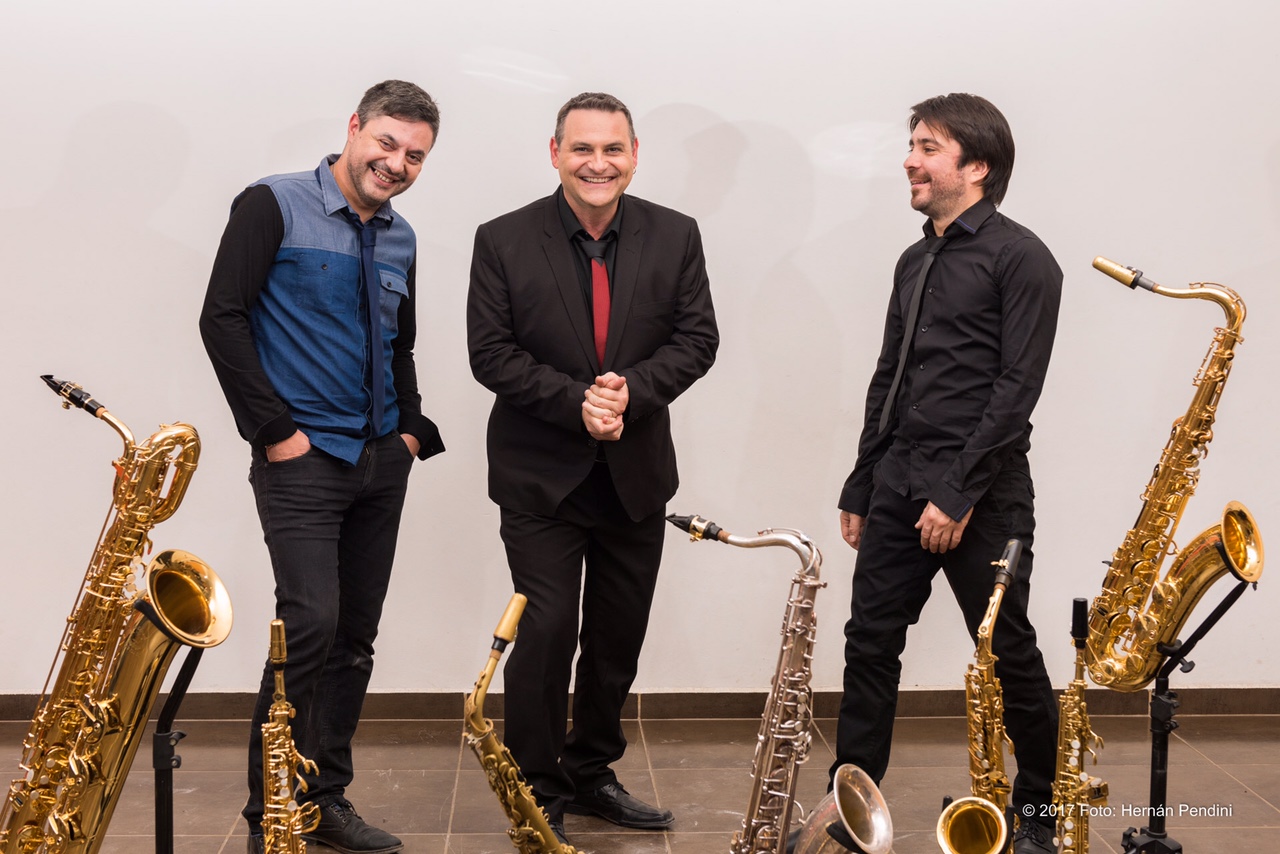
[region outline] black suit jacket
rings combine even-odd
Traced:
[[[707,371],[715,359],[718,335],[698,226],[691,217],[628,195],[614,268],[609,331],[603,368],[596,363],[592,324],[575,267],[574,248],[564,230],[554,194],[478,227],[475,241],[467,309],[470,362],[475,378],[497,395],[488,424],[489,496],[503,508],[552,515],[566,495],[587,477],[602,444],[614,483],[627,514],[637,520],[660,510],[679,485],[667,405]],[[620,441],[598,443],[587,434],[582,419],[583,394],[598,374],[612,370],[627,379],[630,400]]]

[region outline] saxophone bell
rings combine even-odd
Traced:
[[[1004,811],[991,801],[979,796],[967,796],[953,801],[945,806],[936,825],[936,838],[941,850],[947,854],[998,854],[1009,847],[1009,825]]]
[[[794,854],[842,854],[849,851],[858,854],[888,854],[892,848],[893,828],[890,813],[882,794],[866,772],[851,763],[838,767],[834,777],[832,790],[816,805],[802,825],[794,849]]]

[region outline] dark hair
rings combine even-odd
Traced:
[[[963,93],[953,93],[931,98],[913,106],[909,126],[912,131],[922,122],[957,142],[961,150],[957,165],[961,167],[975,161],[987,163],[988,173],[982,184],[984,196],[998,206],[1006,194],[1014,163],[1015,148],[1011,130],[1003,114],[989,101],[979,96]]]
[[[439,108],[429,94],[415,84],[398,80],[387,80],[368,88],[357,107],[356,112],[361,128],[372,118],[387,116],[404,121],[424,122],[430,125],[434,138],[439,132]]]
[[[574,110],[594,110],[613,113],[621,113],[626,117],[630,141],[635,142],[635,132],[631,113],[624,103],[614,96],[605,93],[593,92],[584,92],[572,98],[561,107],[558,113],[555,129],[555,140],[558,146],[563,143],[564,127],[567,115]]]

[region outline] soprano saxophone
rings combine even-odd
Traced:
[[[512,825],[507,832],[513,844],[521,854],[578,854],[574,847],[560,843],[555,836],[544,811],[538,804],[509,749],[498,739],[491,720],[484,717],[483,708],[486,694],[502,654],[515,637],[517,626],[527,602],[526,596],[517,593],[513,595],[494,632],[493,643],[487,660],[464,707],[464,740],[475,753],[490,785]]]
[[[993,592],[978,631],[975,658],[966,671],[965,686],[971,796],[955,800],[945,807],[937,822],[936,837],[940,848],[949,854],[992,854],[1008,850],[1013,829],[1007,816],[1011,785],[1005,770],[1004,751],[1013,752],[1013,745],[1006,732],[1003,721],[1003,697],[1000,682],[994,671],[997,659],[992,650],[992,634],[1006,588],[1012,583],[1023,548],[1021,541],[1010,538],[998,562]]]
[[[735,536],[699,516],[667,516],[672,525],[690,534],[693,541],[708,538],[743,548],[779,546],[795,551],[802,563],[793,578],[781,631],[782,641],[778,662],[762,716],[751,773],[752,789],[741,829],[734,834],[730,847],[731,854],[782,854],[789,832],[798,767],[807,760],[812,738],[811,658],[816,632],[814,605],[817,590],[826,585],[820,580],[821,554],[812,540],[800,531],[784,528],[766,529],[754,537]],[[892,823],[884,798],[868,775],[854,765],[837,768],[832,792],[817,805],[800,828],[794,854],[814,854],[852,850],[875,854],[886,854],[892,848]],[[851,849],[839,837],[844,836],[856,846]]]
[[[1228,572],[1245,582],[1256,582],[1263,571],[1263,544],[1253,516],[1240,502],[1228,502],[1219,521],[1178,551],[1172,539],[1180,518],[1198,482],[1200,461],[1207,453],[1218,404],[1230,370],[1246,313],[1244,303],[1234,291],[1216,283],[1193,283],[1183,290],[1160,286],[1139,272],[1098,256],[1092,265],[1131,288],[1138,286],[1164,296],[1179,299],[1204,299],[1218,304],[1226,316],[1226,326],[1219,327],[1194,382],[1195,392],[1187,412],[1173,423],[1171,434],[1142,496],[1143,505],[1135,523],[1112,558],[1100,593],[1093,603],[1086,648],[1090,677],[1099,685],[1125,692],[1139,691],[1153,679],[1191,611],[1212,583]],[[1177,553],[1164,579],[1158,582],[1161,564],[1167,554]]]
[[[315,829],[321,818],[319,809],[315,803],[299,804],[297,796],[308,789],[303,773],[318,773],[316,763],[299,754],[292,736],[290,721],[295,715],[295,709],[286,699],[284,676],[287,653],[285,626],[283,620],[275,619],[270,622],[270,658],[274,671],[275,687],[267,721],[262,724],[264,811],[262,821],[264,854],[305,854],[307,847],[302,834]]]
[[[1091,755],[1096,765],[1097,757],[1096,749],[1103,748],[1103,740],[1091,729],[1085,697],[1085,663],[1088,628],[1088,602],[1078,597],[1073,603],[1072,638],[1076,648],[1075,677],[1060,696],[1057,762],[1052,792],[1056,830],[1055,840],[1059,854],[1089,854],[1089,815],[1092,807],[1105,805],[1108,798],[1108,784],[1084,770],[1085,753]]]
[[[124,453],[116,462],[112,504],[61,641],[24,744],[21,765],[27,775],[12,782],[0,810],[0,850],[6,854],[95,854],[101,845],[166,670],[180,645],[207,648],[223,642],[232,626],[232,608],[219,576],[193,554],[175,550],[162,551],[144,570],[140,562],[150,546],[149,530],[176,512],[196,467],[200,445],[196,429],[184,424],[167,425],[139,444],[127,427],[78,386],[46,376],[41,378],[64,400],[64,407],[78,406],[111,426],[124,441]]]

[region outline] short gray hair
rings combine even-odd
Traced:
[[[558,113],[555,129],[555,141],[558,146],[563,143],[565,121],[570,112],[576,110],[593,110],[614,113],[621,113],[626,117],[630,141],[634,143],[636,138],[632,116],[626,105],[616,97],[605,93],[593,92],[586,92],[573,97],[561,107]]]

